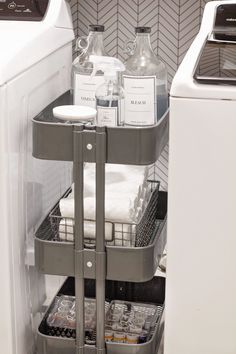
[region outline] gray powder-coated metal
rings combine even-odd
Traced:
[[[165,279],[160,277],[155,277],[149,282],[141,284],[108,281],[110,282],[110,287],[106,282],[106,297],[110,298],[114,297],[126,301],[150,302],[154,304],[162,305],[164,311],[165,285]],[[49,336],[44,332],[47,326],[46,322],[47,314],[50,310],[50,306],[39,327],[37,338],[38,354],[76,354],[76,344],[75,339]],[[161,316],[159,319],[151,339],[147,342],[143,344],[127,344],[125,343],[121,344],[113,342],[106,343],[107,354],[146,354],[157,353],[158,351],[164,328],[163,323],[163,310]],[[57,294],[74,295],[73,290],[71,290],[71,280],[69,277]],[[84,345],[84,354],[95,354],[97,349],[93,346]],[[94,289],[94,283],[92,286],[85,283],[85,292],[86,296],[90,297],[88,291],[93,287]],[[65,288],[69,289],[69,292],[65,291]]]
[[[161,335],[159,324],[151,340],[144,344],[134,345],[111,343],[107,343],[105,348],[104,335],[104,329],[105,279],[109,279],[136,282],[146,281],[153,277],[166,242],[166,216],[151,245],[141,248],[105,247],[104,230],[105,163],[148,165],[154,163],[159,157],[168,140],[168,112],[155,126],[142,128],[106,127],[89,127],[79,124],[66,124],[53,117],[52,108],[59,105],[72,103],[70,94],[66,93],[57,99],[33,120],[33,156],[41,159],[67,161],[73,161],[74,165],[75,192],[75,244],[58,243],[36,238],[35,243],[36,262],[42,272],[51,274],[74,275],[75,279],[76,311],[77,315],[76,328],[76,340],[50,337],[39,331],[38,336],[38,353],[43,354],[91,354],[95,353],[104,354],[106,350],[110,354],[147,354],[156,352]],[[84,258],[90,262],[90,252],[84,251],[83,228],[83,170],[84,162],[96,162],[96,209],[100,210],[96,214],[96,253],[91,252],[91,262],[97,261],[95,271],[89,272],[84,271],[85,266]],[[84,295],[85,275],[96,279],[97,328],[96,347],[84,345],[84,320]],[[93,149],[87,149],[88,143]]]
[[[156,125],[148,127],[105,127],[107,139],[106,144],[106,163],[144,165],[148,165],[156,162],[168,141],[169,123],[169,111],[163,117]],[[72,124],[66,124],[58,119],[53,117],[52,110],[56,105],[69,104],[72,98],[68,92],[57,99],[40,113],[37,117],[33,119],[33,156],[40,159],[67,161],[73,161],[73,133],[76,126]],[[91,153],[90,156],[85,156],[85,161],[91,162],[95,162],[95,157]]]
[[[115,280],[119,280],[135,282],[141,282],[149,280],[153,277],[157,268],[166,243],[167,227],[167,216],[163,221],[162,225],[158,229],[153,241],[148,247],[130,247],[106,246],[107,263],[106,266],[106,279]],[[36,265],[42,273],[56,275],[66,275],[75,276],[75,270],[74,266],[75,260],[74,247],[73,243],[63,242],[53,242],[40,239],[36,235],[35,242],[35,256]],[[86,264],[89,260],[94,264],[93,252],[86,252]],[[86,273],[87,278],[94,278],[94,272],[89,273]],[[165,208],[161,204],[159,208]],[[161,193],[166,194],[166,192]]]

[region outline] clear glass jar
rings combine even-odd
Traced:
[[[144,126],[153,125],[161,118],[168,108],[167,71],[165,65],[155,54],[151,46],[150,38],[151,28],[149,27],[138,27],[135,29],[136,35],[135,41],[131,41],[127,42],[127,49],[130,55],[126,63],[126,70],[122,75],[125,94],[124,107],[124,119],[125,125]]]
[[[102,85],[104,81],[103,72],[98,72],[93,78],[91,76],[93,69],[93,64],[89,60],[90,55],[106,56],[103,39],[104,26],[98,25],[89,25],[89,33],[87,37],[79,37],[77,41],[76,47],[80,54],[78,56],[74,61],[72,67],[72,79],[73,99],[73,103],[77,105],[82,105],[89,106],[95,108],[96,104],[95,95],[96,90],[98,86]]]

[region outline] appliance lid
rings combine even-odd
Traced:
[[[29,68],[33,65],[65,45],[71,43],[74,37],[72,21],[69,4],[64,0],[50,0],[47,9],[46,13],[42,21],[25,21],[0,20],[0,46],[1,50],[0,61],[0,86],[4,85],[4,84]],[[43,1],[45,6],[41,8],[41,10],[46,9],[47,1]],[[0,2],[0,9],[4,2]],[[27,1],[20,0],[23,3],[27,3]],[[15,3],[19,4],[20,2],[16,1]]]
[[[197,63],[197,66],[194,74],[194,78],[200,83],[204,84],[225,85],[236,85],[236,42],[221,42],[211,40],[207,40],[204,46],[201,54]]]
[[[222,4],[217,7],[216,10],[214,29],[213,28],[214,39],[218,40],[229,41],[236,41],[236,3],[231,3],[233,4]]]
[[[26,22],[28,23],[19,22],[20,26],[12,25],[10,22],[0,21],[0,46],[1,50],[0,61],[0,86],[1,86],[47,56],[59,48],[69,43],[73,40],[73,32],[68,30],[53,27],[43,26],[39,26],[40,23]]]
[[[236,62],[235,58],[236,50],[236,38],[234,41],[234,36],[236,36],[236,24],[232,26],[234,16],[229,17],[228,12],[229,7],[233,6],[236,20],[236,6],[235,1],[214,1],[206,3],[200,30],[184,58],[173,80],[170,93],[172,97],[187,98],[215,99],[220,100],[236,100],[236,91],[235,87],[236,71]],[[224,20],[219,21],[219,16],[222,16],[222,5],[225,12]],[[227,37],[220,37],[223,35]]]

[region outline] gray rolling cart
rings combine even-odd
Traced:
[[[84,354],[101,353],[116,354],[120,353],[129,354],[144,354],[157,353],[163,330],[163,317],[165,286],[165,279],[161,277],[154,277],[166,240],[167,197],[165,192],[159,192],[155,187],[150,202],[142,218],[142,224],[135,229],[140,234],[142,239],[148,236],[146,243],[128,247],[109,245],[105,240],[105,163],[117,164],[150,165],[156,162],[168,140],[168,111],[157,125],[143,128],[97,127],[63,123],[52,116],[52,108],[56,106],[71,103],[71,97],[68,91],[51,104],[33,120],[33,156],[42,159],[66,161],[73,161],[74,177],[75,212],[74,223],[74,242],[61,242],[55,237],[58,224],[53,222],[52,213],[45,219],[35,234],[35,242],[36,264],[43,273],[52,274],[74,276],[67,279],[58,294],[75,296],[76,324],[75,338],[60,337],[47,335],[47,316],[53,306],[54,301],[47,311],[38,329],[38,354]],[[104,337],[105,329],[105,299],[147,303],[155,303],[158,307],[159,315],[149,340],[142,344],[131,344],[111,342],[105,343]],[[96,171],[96,242],[93,247],[85,247],[84,230],[83,188],[84,184],[84,162],[94,162]],[[85,344],[85,325],[83,320],[85,314],[84,301],[85,297],[96,297],[96,345]]]

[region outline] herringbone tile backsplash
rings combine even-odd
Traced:
[[[138,26],[150,26],[152,30],[151,40],[154,51],[166,64],[168,71],[168,80],[170,85],[174,75],[192,41],[198,32],[200,26],[203,10],[206,3],[212,0],[70,0],[75,32],[75,36],[80,36],[87,35],[87,31],[88,25],[97,23],[105,25],[105,42],[106,50],[109,55],[117,56],[124,61],[126,57],[123,50],[125,40],[134,38],[134,27]],[[165,191],[167,189],[168,163],[168,145],[163,152],[157,164],[162,187]]]

